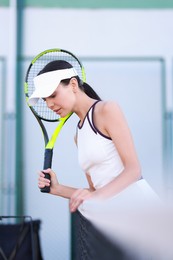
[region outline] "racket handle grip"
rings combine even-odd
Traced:
[[[45,149],[44,160],[44,164],[43,169],[45,169],[51,168],[52,163],[53,149]],[[50,192],[50,186],[45,186],[45,187],[40,189],[41,192],[48,193]],[[51,179],[49,174],[44,172],[44,170],[43,171],[44,175],[45,173],[45,178],[49,179],[49,180]]]
[[[40,189],[40,191],[44,193],[49,193],[50,191],[50,186],[46,186]],[[49,174],[44,172],[45,171],[42,171],[45,175],[44,179],[45,178],[50,180],[51,179]]]

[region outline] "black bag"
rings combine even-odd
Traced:
[[[40,245],[39,234],[40,224],[41,224],[40,220],[35,220],[33,221],[31,217],[25,216],[20,217],[14,216],[0,216],[0,260],[42,260],[41,250]],[[18,222],[14,224],[4,224],[2,220],[7,219],[8,219],[11,218],[17,219]],[[27,221],[27,219],[28,218],[31,220]],[[20,219],[20,224],[19,222]]]

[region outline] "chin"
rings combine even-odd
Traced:
[[[68,115],[66,114],[68,113],[61,113],[58,115],[62,118]]]

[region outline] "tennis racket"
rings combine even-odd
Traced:
[[[46,103],[43,99],[39,99],[36,105],[32,106],[28,103],[28,99],[35,90],[33,80],[42,69],[50,62],[56,60],[64,60],[70,63],[76,70],[80,79],[84,82],[86,81],[84,68],[79,60],[75,55],[68,51],[60,49],[50,49],[42,52],[35,57],[31,62],[28,68],[25,79],[24,88],[26,100],[27,104],[37,120],[39,124],[43,134],[45,147],[44,156],[43,173],[44,169],[51,168],[52,164],[53,153],[53,149],[57,138],[63,126],[72,114],[72,113],[68,114],[66,117],[62,118],[60,117],[54,112],[47,107]],[[44,121],[57,123],[55,129],[49,140],[48,131],[45,126]],[[40,190],[49,194],[51,188],[46,186]],[[45,172],[45,178],[50,179],[50,175]]]

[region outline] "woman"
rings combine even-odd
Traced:
[[[89,184],[89,188],[78,189],[65,186],[59,183],[56,175],[52,169],[44,169],[44,172],[39,172],[38,188],[42,188],[46,186],[50,186],[50,193],[59,196],[69,199],[70,211],[75,212],[78,208],[82,210],[81,206],[84,202],[92,199],[97,200],[107,199],[117,197],[125,191],[131,191],[136,190],[140,198],[140,194],[145,197],[145,192],[148,197],[148,192],[152,194],[152,191],[146,181],[142,178],[140,166],[130,131],[123,114],[117,104],[112,101],[102,101],[92,88],[87,84],[82,82],[70,64],[65,61],[53,61],[46,65],[35,79],[36,84],[36,89],[28,101],[33,105],[39,98],[43,98],[49,108],[62,117],[65,117],[68,113],[73,112],[78,116],[80,120],[78,124],[75,139],[78,151],[79,162],[86,175]],[[41,85],[45,79],[51,84],[47,85],[45,90]],[[45,178],[43,173],[48,173],[51,177],[51,181]]]

